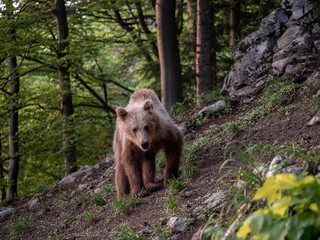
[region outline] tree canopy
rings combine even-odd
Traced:
[[[19,164],[19,173],[17,177],[17,195],[30,194],[46,186],[52,185],[63,177],[67,168],[64,162],[66,151],[66,138],[69,145],[73,146],[72,155],[76,160],[75,167],[96,162],[112,152],[111,148],[115,117],[115,108],[126,104],[131,93],[137,88],[151,88],[161,95],[159,42],[156,9],[156,1],[134,0],[62,1],[4,0],[0,5],[0,91],[0,189],[4,192],[12,182],[8,179],[11,169],[10,163],[14,157]],[[261,19],[280,4],[280,0],[272,0],[228,1],[212,0],[210,9],[212,21],[209,25],[212,33],[209,49],[212,59],[212,74],[207,74],[215,79],[212,88],[219,89],[232,63],[231,58],[230,35],[235,38],[235,44],[259,25]],[[177,1],[173,10],[175,22],[173,32],[178,44],[182,99],[173,99],[170,105],[180,101],[195,102],[196,77],[194,71],[195,56],[192,52],[196,43],[195,24],[187,24],[192,20],[197,21],[196,1],[182,1]],[[238,27],[232,26],[232,36],[229,19],[231,9],[239,14]],[[66,98],[72,96],[71,105],[74,110],[65,116]],[[59,12],[58,3],[66,9],[62,25],[58,21]],[[194,6],[194,14],[188,14],[187,6]],[[19,144],[15,152],[10,152],[11,144]],[[16,124],[17,129],[14,134],[9,130],[11,125]],[[68,33],[61,36],[62,27],[66,27]],[[9,120],[15,113],[17,117],[12,124]],[[19,83],[19,90],[12,88]],[[161,44],[172,44],[166,41]],[[14,57],[16,65],[12,64]]]

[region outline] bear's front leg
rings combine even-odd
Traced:
[[[143,180],[144,186],[148,192],[159,190],[162,186],[161,184],[157,183],[155,183],[155,174],[156,170],[155,161],[155,155],[153,154],[147,154],[146,158],[142,160],[142,165],[143,173],[142,171],[143,176]]]
[[[128,178],[126,175],[124,167],[122,163],[118,162],[116,164],[116,170],[115,174],[117,193],[117,198],[119,198],[130,193],[130,187]]]
[[[125,151],[123,155],[123,163],[125,170],[125,172],[128,178],[130,185],[131,190],[131,194],[135,195],[139,194],[143,187],[142,174],[142,170],[141,161],[137,155],[133,152]]]
[[[165,148],[165,169],[164,186],[166,186],[168,180],[174,178],[178,178],[178,174],[180,161],[182,150],[183,143],[181,139],[181,137],[175,144],[171,144]]]

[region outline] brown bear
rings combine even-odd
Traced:
[[[118,198],[130,193],[134,195],[142,194],[157,189],[162,185],[155,182],[155,174],[156,170],[155,161],[156,154],[163,149],[165,153],[165,166],[164,187],[168,179],[173,178],[177,178],[178,174],[180,159],[183,146],[183,135],[171,119],[157,96],[153,90],[145,89],[135,91],[131,96],[129,103],[126,108],[118,107],[116,110],[117,117],[116,128],[114,136],[113,146],[116,162],[116,170],[115,179]]]

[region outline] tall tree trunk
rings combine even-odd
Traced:
[[[212,26],[211,1],[205,0],[197,0],[197,39],[196,62],[196,73],[197,87],[196,100],[198,104],[200,95],[212,89],[212,61],[211,57],[212,57],[211,53],[212,39]]]
[[[65,176],[67,176],[72,172],[76,171],[76,148],[74,139],[75,135],[72,116],[74,112],[72,100],[71,86],[70,81],[70,75],[68,71],[69,67],[70,67],[68,63],[64,58],[68,55],[68,25],[67,21],[66,8],[64,0],[55,0],[55,8],[54,12],[56,17],[57,22],[58,36],[58,56],[59,62],[58,66],[59,84],[61,95],[61,103],[60,110],[63,117],[63,127],[64,135],[63,148],[65,167]]]
[[[3,201],[6,197],[6,192],[5,188],[6,189],[4,184],[3,183],[4,178],[5,176],[4,167],[3,162],[4,164],[2,157],[2,136],[0,132],[0,188],[1,196],[0,201]]]
[[[211,58],[212,64],[211,68],[212,80],[212,86],[213,88],[217,86],[218,86],[217,71],[218,73],[217,58],[217,54],[216,54],[218,47],[218,43],[216,35],[215,20],[215,9],[214,4],[212,4],[211,9],[211,18],[212,24],[211,22],[212,28],[212,32],[211,37],[212,41],[211,52]]]
[[[156,0],[156,11],[157,33],[157,37],[159,56],[160,65],[161,85],[161,96],[162,102],[166,108],[168,108],[178,102],[182,100],[182,82],[181,71],[180,58],[177,38],[176,34],[175,13],[176,1],[160,0]]]
[[[240,25],[240,18],[241,8],[240,1],[238,0],[233,0],[231,1],[232,7],[230,10],[230,46],[233,47],[235,46],[236,40]]]
[[[19,150],[18,129],[18,111],[17,104],[18,104],[16,99],[19,92],[19,88],[20,84],[18,75],[17,70],[17,58],[13,54],[9,53],[8,58],[8,66],[9,72],[10,88],[9,93],[11,97],[9,111],[10,109],[9,118],[9,147],[10,157],[8,173],[7,178],[7,187],[6,198],[11,199],[17,195],[17,184],[19,169],[19,153],[18,155]],[[6,5],[8,11],[8,15],[10,19],[13,15],[13,1],[8,1]],[[11,41],[15,41],[15,29],[13,28],[9,31],[8,37]]]
[[[196,20],[197,14],[196,7],[197,9],[197,4],[196,0],[188,0],[187,3],[188,20],[189,34],[189,40],[190,52],[190,56],[192,60],[191,73],[193,80],[196,75],[195,73],[196,65],[196,60],[195,62],[196,54]]]

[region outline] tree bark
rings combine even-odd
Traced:
[[[160,65],[161,85],[161,96],[162,102],[166,108],[168,108],[178,102],[182,100],[182,85],[181,68],[179,51],[177,38],[176,34],[175,13],[176,1],[160,0],[156,0],[156,11],[157,33],[157,37],[159,56]]]
[[[19,150],[18,127],[18,104],[16,99],[19,92],[20,82],[17,71],[17,57],[10,53],[8,55],[8,63],[10,86],[9,94],[11,97],[9,111],[9,150],[10,156],[9,167],[7,177],[7,187],[6,198],[9,200],[16,196],[17,196],[17,184],[19,169]],[[8,13],[9,19],[13,14],[13,2],[9,0],[6,6]],[[12,26],[12,28],[8,35],[8,38],[15,42],[15,30]]]
[[[211,5],[211,1],[205,0],[197,0],[197,33],[196,68],[196,75],[197,85],[196,100],[199,104],[199,97],[206,92],[212,89],[212,57],[211,53],[212,39],[212,22]]]
[[[212,41],[211,52],[211,59],[212,63],[211,67],[212,81],[212,88],[218,86],[217,71],[218,73],[217,59],[217,55],[216,53],[218,48],[217,44],[218,45],[216,30],[215,25],[215,11],[214,4],[212,4],[211,9],[211,18],[212,32],[211,37]]]
[[[241,8],[240,1],[238,0],[234,0],[230,3],[232,4],[232,8],[230,10],[230,46],[233,47],[235,46],[236,42],[236,40],[240,25],[240,18]]]
[[[4,184],[2,184],[3,182],[3,178],[4,180],[5,174],[3,165],[2,152],[2,136],[0,132],[0,190],[1,194],[0,201],[3,201],[6,197],[6,189]]]
[[[196,74],[195,68],[196,70],[196,60],[195,62],[196,54],[196,18],[197,14],[196,7],[197,9],[197,4],[196,0],[188,0],[187,3],[188,20],[189,34],[190,58],[192,59],[191,73],[193,80],[196,75],[195,72]]]
[[[70,66],[68,62],[64,59],[68,54],[68,36],[69,32],[68,27],[66,11],[66,8],[64,0],[55,0],[55,8],[54,12],[56,17],[58,33],[58,57],[59,63],[57,69],[59,77],[59,84],[61,95],[61,103],[60,110],[63,117],[63,132],[64,130],[63,150],[65,166],[65,176],[67,176],[71,173],[76,171],[76,155],[75,136],[72,116],[74,112],[72,100],[72,96],[70,80],[70,75],[68,70]]]

